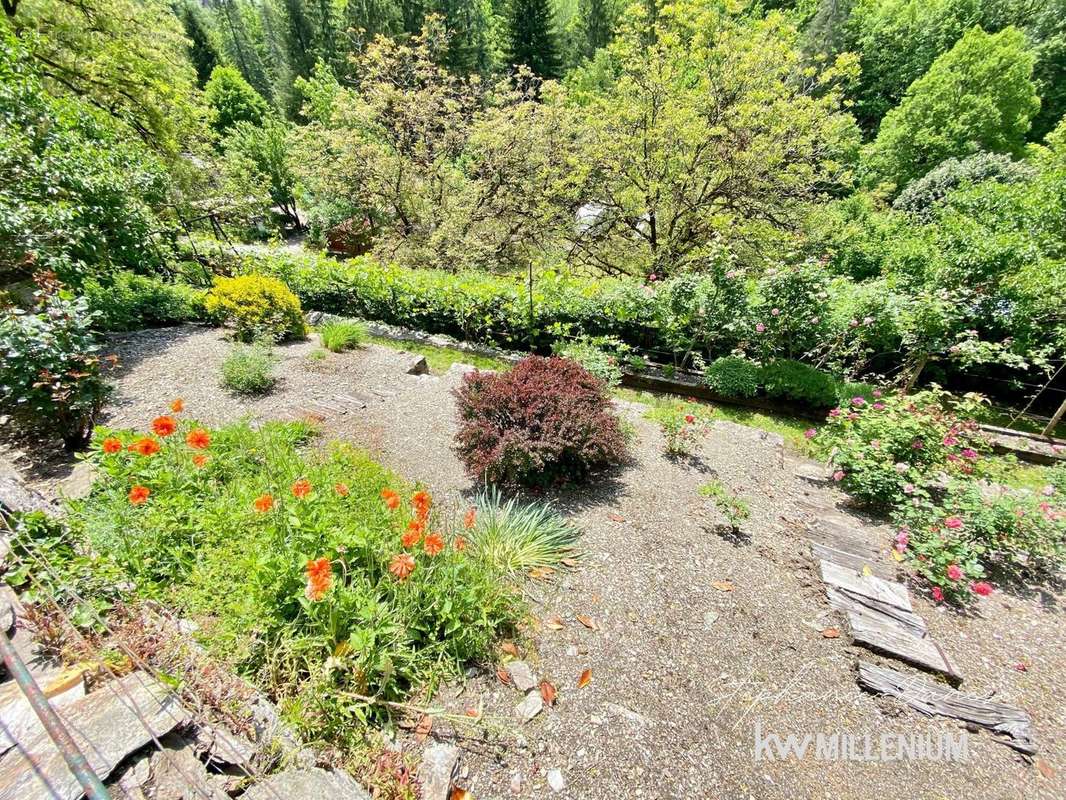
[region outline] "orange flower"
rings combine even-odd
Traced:
[[[186,437],[186,444],[193,449],[206,449],[210,444],[210,434],[205,430],[201,428],[197,428],[190,431]]]
[[[389,571],[397,578],[401,580],[405,579],[412,573],[415,568],[415,560],[409,553],[402,553],[394,556],[389,565]]]
[[[464,528],[468,530],[472,529],[476,522],[476,509],[472,505],[466,512],[464,516],[463,523]]]
[[[268,512],[273,508],[274,502],[272,495],[266,493],[256,498],[253,504],[254,507],[257,512],[264,513]]]
[[[332,582],[332,567],[329,559],[324,557],[306,562],[306,569],[307,584],[305,590],[305,595],[309,601],[316,602],[321,600],[330,589]]]
[[[334,491],[340,496],[345,497],[349,495],[349,487],[344,483],[338,483],[334,485]]]
[[[203,468],[207,464],[208,460],[208,456],[204,454],[197,454],[193,456],[192,461],[193,465],[198,468]]]
[[[150,494],[150,489],[142,485],[134,485],[131,489],[128,495],[129,502],[134,505],[139,505],[146,502]]]
[[[456,536],[453,543],[453,546],[456,551],[461,551],[465,550],[466,546],[466,540],[461,536]]]
[[[444,550],[445,543],[439,532],[434,532],[426,536],[423,544],[425,552],[430,556],[435,556]]]
[[[401,536],[401,543],[404,548],[409,549],[417,545],[421,537],[421,532],[409,530]]]
[[[130,445],[128,449],[133,452],[135,452],[142,456],[151,456],[160,451],[160,444],[155,439],[148,437],[143,437]]]
[[[298,499],[302,499],[308,496],[312,491],[312,487],[309,481],[305,479],[300,479],[292,484],[291,491],[294,497]]]
[[[153,420],[152,425],[152,429],[154,433],[161,437],[166,437],[174,433],[177,427],[177,422],[172,417],[166,416],[160,416]]]
[[[422,520],[426,520],[432,503],[430,495],[424,491],[418,491],[412,497],[412,506],[415,511],[416,518]]]
[[[184,409],[184,402],[182,398],[177,398],[171,403],[170,408],[173,413],[181,413]]]
[[[122,450],[122,444],[120,440],[114,437],[110,437],[103,440],[102,447],[103,452],[109,454],[113,454]]]
[[[388,488],[383,488],[380,495],[386,506],[391,510],[396,510],[400,504],[400,499],[397,493]]]

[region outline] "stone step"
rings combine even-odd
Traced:
[[[286,800],[370,800],[369,794],[352,778],[348,774],[341,771],[329,771],[315,767],[299,769],[291,769],[278,773],[251,787],[241,796],[244,800],[276,800],[280,797]]]

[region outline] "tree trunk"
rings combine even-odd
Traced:
[[[1048,437],[1052,436],[1055,429],[1066,413],[1066,399],[1064,399],[1046,427],[1042,431],[1043,435]]]
[[[906,385],[903,390],[903,394],[909,394],[913,389],[916,384],[919,377],[927,363],[929,358],[928,354],[923,354],[919,360],[915,368],[909,377]]]

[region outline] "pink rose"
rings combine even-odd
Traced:
[[[865,401],[864,397],[860,396],[856,396],[851,399],[852,405],[859,407],[865,405]]]
[[[767,327],[762,323],[760,322],[756,324],[755,328],[757,332],[761,333],[765,331]]]
[[[872,405],[873,410],[879,411],[884,410],[885,406],[886,405],[880,402],[877,402]]]
[[[877,389],[873,389],[872,392],[873,397],[878,398],[882,397],[882,393],[881,390]]]
[[[778,308],[773,308],[771,311],[771,315],[775,317],[779,316],[781,312]]]
[[[993,586],[986,582],[982,581],[972,582],[970,587],[973,592],[981,596],[988,596],[992,594],[993,590]]]
[[[961,456],[966,459],[972,460],[976,460],[978,456],[977,452],[971,448],[964,448],[961,452]]]
[[[942,602],[944,599],[944,595],[942,589],[938,586],[934,586],[932,589],[931,594],[935,602]]]
[[[829,417],[839,417],[842,411],[838,408],[833,408],[829,413]]]
[[[814,428],[810,428],[804,431],[804,437],[809,440],[815,438],[817,432]]]
[[[949,579],[953,581],[960,580],[963,576],[963,572],[959,566],[955,564],[950,564],[947,569],[946,574]]]
[[[952,529],[959,529],[963,527],[963,521],[960,517],[956,516],[951,516],[946,518],[944,523],[947,528]]]
[[[915,487],[913,483],[906,483],[903,488],[904,493],[908,495],[913,494],[915,490]]]
[[[945,436],[943,440],[943,445],[946,447],[952,447],[957,444],[957,440],[954,436],[950,435]]]
[[[834,481],[839,482],[846,476],[843,470],[838,470],[833,473],[832,477]]]

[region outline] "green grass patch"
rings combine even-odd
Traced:
[[[513,498],[505,500],[496,488],[492,488],[482,493],[476,498],[474,508],[476,515],[471,515],[469,536],[473,547],[478,556],[497,570],[512,574],[557,567],[563,559],[573,556],[580,532],[576,527],[543,503],[522,503]]]
[[[491,370],[506,370],[512,365],[503,359],[480,355],[450,347],[442,347],[420,343],[401,341],[379,336],[369,335],[367,341],[396,350],[408,352],[424,356],[431,373],[440,375],[445,372],[455,363],[469,364],[480,369]]]
[[[222,362],[220,383],[223,388],[240,395],[255,395],[267,393],[274,386],[276,379],[273,372],[277,360],[268,345],[255,344],[251,345],[236,345]]]
[[[367,331],[365,325],[359,322],[348,320],[336,320],[324,324],[318,330],[322,346],[328,350],[335,353],[355,348],[367,339]]]

